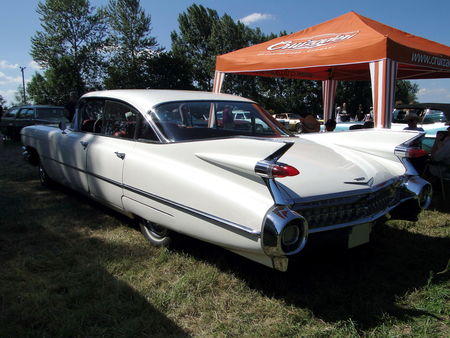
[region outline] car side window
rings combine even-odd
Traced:
[[[139,114],[137,110],[130,106],[120,102],[112,101],[106,101],[105,106],[104,119],[103,124],[102,133],[107,136],[117,137],[130,139],[134,138],[136,127],[137,118]]]
[[[50,107],[48,108],[38,108],[37,111],[37,117],[42,118],[57,118],[64,117],[66,116],[66,112],[64,108]]]
[[[87,100],[80,103],[79,115],[81,116],[79,128],[80,130],[85,132],[100,133],[102,128],[103,111],[104,101],[102,100]]]
[[[139,140],[144,141],[159,142],[159,139],[157,135],[152,127],[147,120],[144,119],[142,115],[140,115],[139,117],[138,115],[136,138]]]
[[[16,117],[16,116],[20,109],[18,108],[14,108],[16,109],[12,109],[6,112],[3,116],[3,117],[7,117],[12,118]]]
[[[25,119],[29,119],[34,117],[34,109],[32,108],[24,108],[23,110],[22,108],[18,114],[17,118]]]
[[[431,109],[427,111],[425,116],[423,119],[423,124],[429,124],[441,122],[446,122],[446,118],[444,112],[437,110],[431,110]]]

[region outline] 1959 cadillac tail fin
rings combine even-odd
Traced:
[[[40,126],[27,127],[21,132],[27,158],[40,166],[41,180],[51,179],[69,186],[129,216],[140,220],[142,233],[154,245],[168,245],[172,231],[182,233],[220,246],[253,260],[282,271],[287,269],[289,256],[298,254],[312,243],[321,241],[321,235],[326,234],[333,239],[344,238],[349,248],[368,242],[371,229],[375,222],[390,215],[411,219],[430,204],[431,186],[419,177],[408,161],[421,134],[416,133],[369,130],[341,133],[324,133],[294,137],[258,105],[251,100],[229,95],[198,92],[151,90],[119,90],[89,93],[81,97],[73,127],[64,130]]]

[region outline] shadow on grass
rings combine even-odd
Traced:
[[[358,329],[365,330],[376,327],[384,322],[387,315],[402,321],[407,321],[419,316],[427,316],[440,319],[431,313],[399,305],[399,299],[416,289],[426,287],[432,274],[434,284],[447,282],[448,275],[434,276],[436,272],[443,270],[450,256],[450,238],[433,238],[388,227],[382,227],[374,231],[372,244],[349,250],[330,249],[302,252],[296,259],[291,259],[288,271],[284,273],[275,271],[216,247],[193,239],[187,239],[175,249],[186,252],[217,267],[223,271],[231,273],[245,281],[249,287],[260,291],[267,296],[282,299],[288,304],[308,309],[317,317],[327,322],[352,321]]]
[[[395,220],[393,225],[379,225],[373,229],[370,244],[349,250],[345,249],[346,243],[339,248],[317,248],[302,251],[298,256],[290,258],[288,271],[284,273],[276,271],[245,259],[223,249],[185,237],[183,243],[178,243],[175,249],[188,253],[244,280],[249,287],[260,291],[267,296],[282,299],[288,304],[308,309],[317,317],[328,322],[352,321],[359,330],[369,330],[386,322],[386,316],[406,322],[416,317],[429,317],[439,320],[443,319],[430,312],[410,307],[401,299],[418,289],[425,288],[431,283],[435,285],[448,283],[448,274],[435,275],[444,269],[450,256],[450,237],[433,237],[395,227]],[[449,206],[438,193],[430,209],[445,213],[449,211]],[[448,226],[449,219],[443,226]]]
[[[9,160],[10,156],[17,158],[17,144],[0,148],[0,208],[1,212],[0,225],[0,337],[27,336],[190,336],[129,285],[114,276],[105,268],[105,264],[115,264],[115,260],[122,262],[124,256],[131,261],[141,261],[148,257],[148,250],[123,244],[112,244],[89,234],[102,227],[114,230],[116,223],[104,225],[104,215],[96,209],[101,208],[82,196],[61,188],[50,190],[40,187],[37,178],[37,172],[22,162]],[[120,216],[114,215],[119,226],[122,220]]]

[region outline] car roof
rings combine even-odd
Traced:
[[[111,90],[90,92],[83,95],[81,99],[86,98],[92,98],[96,97],[100,98],[113,99],[124,101],[132,105],[136,108],[143,112],[147,112],[155,106],[162,103],[178,101],[237,101],[254,103],[254,101],[234,95],[199,91],[175,90],[149,89],[120,89],[118,90]]]

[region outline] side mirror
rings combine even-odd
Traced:
[[[65,121],[61,121],[61,123],[60,121],[58,125],[59,129],[60,129],[64,131],[65,130],[67,126]]]

